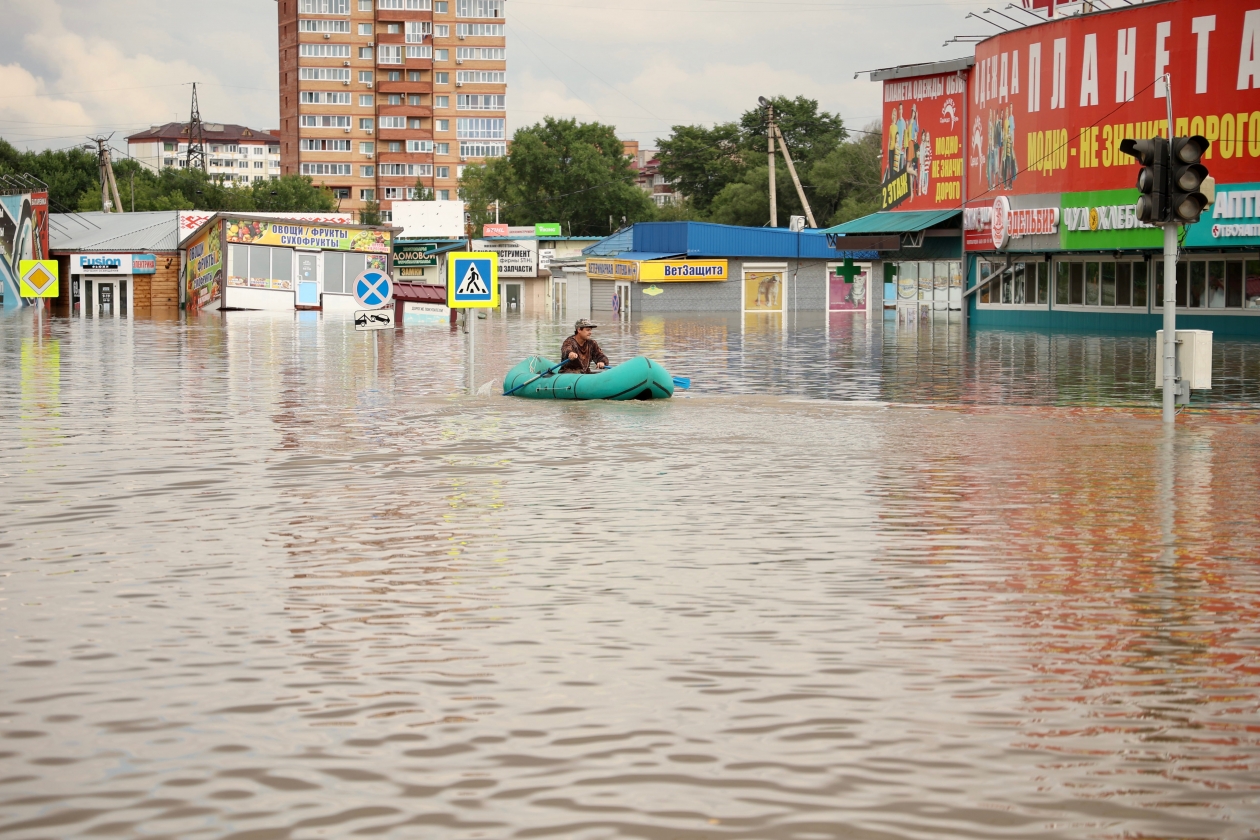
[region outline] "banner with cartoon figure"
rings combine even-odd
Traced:
[[[963,159],[963,107],[967,88],[964,80],[953,73],[884,81],[884,119],[881,164],[881,210],[916,210],[941,209],[958,206],[962,197]]]
[[[232,243],[289,247],[317,248],[328,250],[355,251],[388,253],[392,250],[391,232],[321,225],[308,225],[285,222],[243,219],[227,219],[227,242]]]

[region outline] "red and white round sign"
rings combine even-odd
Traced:
[[[998,196],[994,202],[991,215],[991,236],[995,247],[999,249],[1004,248],[1009,240],[1010,202],[1006,196]]]

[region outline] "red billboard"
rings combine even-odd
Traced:
[[[1064,18],[999,35],[978,45],[968,93],[967,201],[991,206],[998,195],[1015,196],[1133,188],[1138,169],[1133,159],[1118,150],[1122,139],[1169,135],[1161,74],[1170,73],[1175,135],[1203,134],[1212,144],[1204,162],[1219,183],[1255,181],[1260,170],[1260,0],[1171,0]]]
[[[882,145],[881,210],[915,210],[947,209],[960,206],[962,200],[964,107],[966,89],[964,77],[952,73],[884,81],[884,131]]]

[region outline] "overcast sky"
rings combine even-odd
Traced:
[[[857,128],[879,117],[879,86],[854,71],[972,54],[968,45],[942,45],[952,35],[999,31],[964,15],[1003,3],[905,0],[507,0],[509,118],[512,128],[534,123],[546,115],[573,116],[615,124],[621,135],[651,145],[674,124],[727,122],[755,104],[758,95],[810,96]],[[0,135],[22,148],[62,148],[81,142],[88,134],[116,132],[115,146],[126,149],[121,137],[150,125],[188,118],[190,82],[197,81],[203,119],[272,129],[278,125],[276,3],[272,0],[0,0]]]

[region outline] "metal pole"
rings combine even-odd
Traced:
[[[1162,349],[1164,361],[1162,407],[1162,421],[1166,424],[1175,424],[1176,346],[1176,314],[1177,223],[1169,220],[1164,226],[1164,308],[1163,317],[1164,345]],[[1167,117],[1167,141],[1170,153],[1169,162],[1171,167],[1171,151],[1174,128],[1170,74],[1164,74]],[[1165,195],[1171,195],[1170,191],[1164,186]],[[1171,179],[1171,171],[1165,175]]]
[[[770,227],[777,228],[776,162],[775,157],[775,127],[773,106],[768,106],[768,113],[769,124],[768,131],[768,162],[770,217]]]
[[[817,228],[818,226],[815,221],[812,210],[801,185],[781,131],[775,125],[774,132],[778,139],[786,164],[811,228]]]
[[[476,391],[475,380],[475,324],[477,320],[475,309],[466,309],[468,328],[468,338],[469,390],[469,395],[475,395]]]
[[[1163,376],[1162,419],[1165,424],[1175,424],[1176,374],[1176,320],[1175,309],[1176,301],[1177,223],[1172,222],[1164,224],[1164,256],[1163,347]]]

